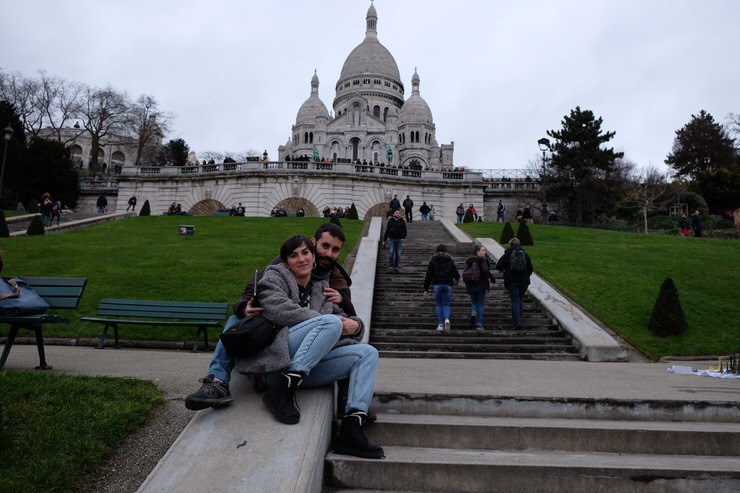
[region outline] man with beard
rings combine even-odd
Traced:
[[[351,301],[351,280],[349,275],[336,261],[345,241],[344,233],[340,227],[332,223],[320,225],[312,238],[316,251],[316,259],[311,278],[317,280],[329,279],[329,287],[324,291],[325,299],[339,306],[349,316],[357,316]],[[200,389],[185,399],[186,409],[198,410],[210,407],[220,407],[230,404],[233,400],[228,387],[231,373],[235,365],[235,359],[227,353],[223,344],[219,341],[214,352],[206,378],[201,379],[202,385]],[[254,284],[262,277],[263,269],[250,280],[241,296],[233,305],[234,313],[226,322],[224,331],[236,324],[239,319],[262,312],[264,308],[253,305]],[[269,265],[274,265],[284,262],[278,255]],[[260,382],[255,382],[255,389],[261,390]],[[340,398],[341,396],[342,382],[340,382]]]

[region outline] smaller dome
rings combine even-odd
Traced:
[[[318,96],[319,79],[315,70],[315,72],[311,80],[311,93],[309,97],[301,106],[298,112],[296,119],[296,124],[307,123],[315,123],[315,119],[319,117],[330,119],[329,113],[325,105]]]
[[[401,108],[399,114],[399,124],[419,123],[432,124],[433,120],[432,114],[428,104],[420,95],[419,88],[420,79],[416,70],[412,78],[412,94],[406,101]]]

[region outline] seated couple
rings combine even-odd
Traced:
[[[258,275],[258,307],[252,298],[254,278],[234,305],[234,314],[226,323],[226,329],[245,316],[260,313],[282,328],[270,346],[253,356],[236,360],[228,355],[222,343],[218,343],[207,374],[200,389],[186,398],[186,408],[194,410],[227,405],[233,400],[228,387],[231,372],[237,365],[239,372],[248,374],[256,384],[255,388],[266,388],[262,401],[277,420],[287,424],[297,424],[301,418],[295,395],[298,388],[319,387],[337,382],[339,386],[341,422],[339,430],[332,440],[332,449],[337,453],[369,458],[383,458],[384,454],[382,447],[369,443],[362,430],[368,419],[368,411],[374,388],[378,364],[378,352],[373,346],[361,343],[364,327],[362,322],[355,314],[350,295],[351,279],[336,261],[345,239],[343,231],[336,224],[325,224],[318,228],[313,238],[297,235],[290,237],[282,244],[279,256]]]

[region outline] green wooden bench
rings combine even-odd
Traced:
[[[228,303],[185,302],[121,299],[114,299],[106,298],[101,300],[97,312],[97,317],[81,317],[82,321],[105,324],[97,348],[104,349],[107,332],[109,327],[114,327],[115,347],[119,347],[118,325],[177,326],[185,326],[198,327],[192,352],[199,352],[199,337],[202,333],[204,348],[208,350],[208,342],[207,327],[223,327],[228,309]]]
[[[87,282],[85,278],[32,277],[31,277],[21,277],[54,309],[77,309]],[[34,330],[40,363],[36,368],[44,370],[53,368],[46,363],[43,339],[42,325],[50,323],[69,323],[68,319],[55,314],[46,313],[42,315],[18,316],[0,316],[0,323],[10,324],[10,331],[0,361],[0,371],[4,366],[19,330],[23,329]]]

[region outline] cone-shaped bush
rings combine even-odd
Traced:
[[[470,209],[467,209],[464,215],[463,222],[463,223],[467,223],[474,222],[474,218]]]
[[[348,214],[348,218],[351,219],[358,219],[358,213],[355,205],[353,201],[350,207]]]
[[[150,205],[148,200],[145,200],[144,204],[143,205],[140,210],[139,216],[150,216],[151,214],[151,210]]]
[[[34,216],[29,225],[27,231],[27,235],[31,236],[32,235],[45,235],[45,230],[39,215]]]
[[[526,222],[522,221],[519,224],[517,231],[517,237],[520,241],[522,246],[530,246],[534,245],[533,238]]]
[[[329,222],[335,224],[341,228],[342,227],[338,217],[332,215]]]
[[[37,201],[35,200],[31,200],[26,208],[26,212],[30,214],[39,212],[39,205]]]
[[[511,239],[516,237],[511,224],[508,220],[504,225],[499,241],[500,245],[507,245]]]
[[[9,231],[6,220],[4,211],[0,209],[0,237],[9,237]]]
[[[649,322],[648,327],[651,332],[661,337],[682,334],[688,327],[684,312],[681,305],[677,289],[671,277],[666,277],[662,285],[654,306]]]

